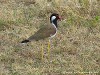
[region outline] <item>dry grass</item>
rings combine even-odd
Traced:
[[[0,0],[0,75],[89,75],[100,75],[100,0]],[[56,37],[52,39],[52,41],[50,56],[49,60],[47,57],[47,43],[48,39],[39,41],[35,41],[21,46],[20,41],[21,41],[26,38],[33,34],[38,30],[40,26],[44,24],[52,12],[56,12],[60,14],[63,18],[63,19],[59,24],[58,33]],[[41,46],[42,42],[44,45],[44,51],[45,51],[44,55],[44,59],[45,60],[41,61]]]

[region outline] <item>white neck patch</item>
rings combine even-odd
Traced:
[[[52,16],[51,21],[55,20],[56,18],[56,16]]]

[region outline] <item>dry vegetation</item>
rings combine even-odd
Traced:
[[[89,75],[100,75],[100,0],[0,0],[0,75]],[[47,55],[47,45],[48,39],[39,41],[36,41],[23,45],[19,42],[26,38],[35,33],[46,21],[50,15],[50,14],[54,12],[56,12],[60,14],[63,18],[63,19],[59,24],[58,33],[56,37],[52,39],[51,49],[50,53],[50,57],[48,60]],[[41,61],[41,46],[42,42],[44,45],[44,59],[45,60]]]

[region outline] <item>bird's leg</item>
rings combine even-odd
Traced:
[[[49,38],[48,47],[48,59],[50,56],[50,40]]]
[[[42,45],[41,55],[41,59],[43,62],[44,56],[44,49],[43,51],[44,47],[43,49],[43,43]]]

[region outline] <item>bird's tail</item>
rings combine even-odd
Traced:
[[[24,40],[20,43],[27,43],[31,41],[28,40]]]

